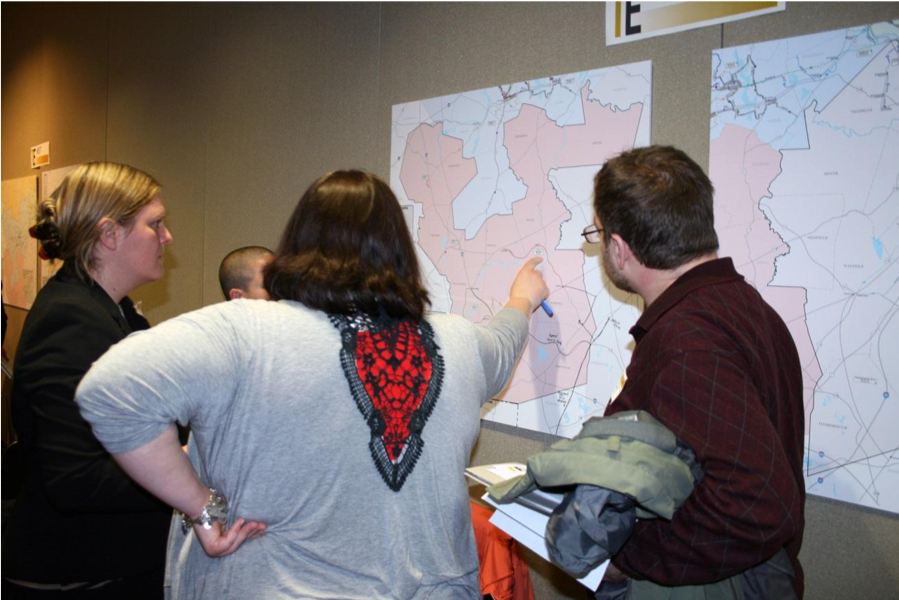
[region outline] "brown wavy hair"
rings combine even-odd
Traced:
[[[411,236],[398,201],[388,185],[377,176],[358,170],[342,170],[326,174],[312,184],[299,201],[284,231],[275,259],[265,268],[264,283],[273,300],[286,299],[299,301],[308,307],[334,314],[350,314],[359,310],[375,317],[385,312],[391,317],[421,319],[430,300],[421,278],[420,269]]]

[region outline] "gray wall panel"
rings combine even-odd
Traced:
[[[205,30],[206,15],[202,5],[177,3],[152,5],[134,3],[110,5],[110,33],[108,111],[109,132],[107,159],[138,166],[157,178],[163,185],[162,197],[167,209],[167,224],[174,238],[166,253],[166,275],[162,280],[142,286],[132,294],[133,299],[142,301],[145,314],[154,324],[203,303],[201,282],[204,269],[204,227],[206,88],[207,38],[196,33]]]
[[[247,4],[222,4],[209,11],[207,26],[209,44],[207,111],[205,215],[203,280],[204,284],[204,305],[223,300],[217,278],[217,269],[222,258],[232,249],[251,244],[270,245],[281,228],[264,217],[272,205],[270,167],[267,148],[271,122],[277,117],[272,114],[269,96],[275,77],[275,70],[271,63],[274,43],[266,28],[268,9]]]

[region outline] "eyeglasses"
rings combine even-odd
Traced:
[[[605,230],[602,228],[598,228],[592,225],[585,228],[581,234],[585,239],[587,243],[595,244],[600,243],[601,239],[601,233]]]

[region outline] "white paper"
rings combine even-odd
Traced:
[[[496,509],[490,522],[546,560],[550,560],[545,541],[545,530],[549,519],[548,515],[530,509],[516,502],[505,504],[499,504],[491,498],[488,493],[481,498]],[[581,584],[595,591],[599,586],[609,563],[608,559],[585,576],[577,579]]]

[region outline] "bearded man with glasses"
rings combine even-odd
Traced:
[[[587,242],[601,244],[604,272],[617,287],[640,295],[646,308],[631,332],[636,344],[621,393],[606,407],[606,416],[629,410],[647,410],[694,450],[705,475],[671,521],[660,519],[638,521],[632,535],[613,559],[605,579],[621,583],[631,578],[632,594],[646,581],[665,586],[701,585],[731,580],[736,588],[759,590],[760,598],[802,598],[803,576],[798,557],[803,534],[805,493],[801,467],[804,429],[803,388],[800,361],[793,339],[782,319],[736,271],[731,258],[719,258],[713,211],[713,185],[700,167],[683,152],[671,147],[655,146],[628,151],[608,161],[594,178],[594,223],[582,232]]]

